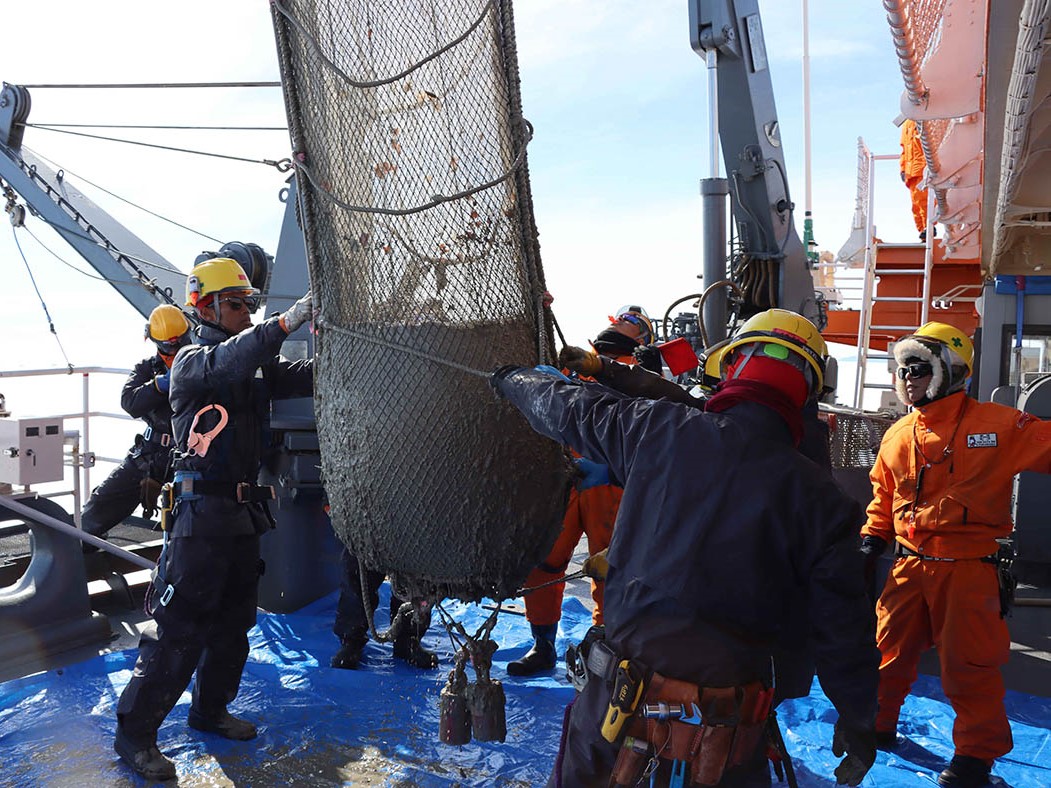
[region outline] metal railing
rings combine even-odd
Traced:
[[[90,475],[91,467],[96,461],[117,464],[122,461],[124,457],[108,457],[96,455],[91,451],[91,419],[96,418],[106,418],[127,421],[134,421],[129,415],[123,412],[92,410],[90,403],[90,380],[92,374],[120,375],[125,377],[132,372],[128,369],[90,366],[92,367],[55,368],[22,370],[0,370],[0,380],[53,376],[70,376],[80,374],[82,378],[80,410],[67,413],[51,414],[64,420],[77,419],[81,420],[79,455],[83,460],[79,463],[81,473],[79,491],[89,495],[92,488]],[[73,494],[75,499],[75,510],[79,512],[80,502],[76,489],[61,494]],[[74,474],[76,474],[76,463],[74,463]]]

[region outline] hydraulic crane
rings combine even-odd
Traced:
[[[7,211],[15,228],[22,226],[27,210],[50,225],[145,318],[159,303],[181,305],[187,275],[66,181],[63,170],[56,171],[21,146],[32,101],[25,87],[4,83],[0,96],[0,178]],[[296,609],[336,587],[338,544],[324,510],[324,495],[319,474],[318,442],[311,398],[275,401],[270,414],[269,447],[260,479],[278,490],[274,515],[280,526],[262,545],[268,571],[260,585],[260,604],[276,612]],[[263,262],[247,272],[266,299],[266,310],[283,310],[309,286],[304,239],[296,217],[296,191],[294,178],[286,188],[284,217],[273,271]],[[313,335],[303,339],[289,337],[281,351],[288,358],[307,358],[313,355]]]
[[[794,225],[794,205],[791,199],[758,4],[758,0],[691,0],[689,7],[691,47],[706,60],[709,73],[709,125],[711,145],[710,177],[701,181],[705,235],[703,277],[706,287],[728,277],[738,287],[742,318],[774,306],[799,312],[822,328],[825,321],[821,300],[816,294],[805,251]],[[706,300],[704,322],[711,343],[726,337],[727,303],[725,289]],[[736,236],[727,266],[725,197],[729,194]],[[718,152],[720,145],[727,177],[720,177]]]
[[[31,105],[30,94],[26,88],[4,82],[0,95],[0,178],[5,200],[5,209],[15,227],[23,224],[25,208],[17,203],[16,194],[24,199],[31,212],[50,225],[142,315],[148,317],[153,308],[164,303],[180,304],[185,274],[66,181],[63,170],[56,171],[21,146]]]

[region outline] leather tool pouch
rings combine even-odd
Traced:
[[[744,691],[739,687],[723,688],[703,688],[701,698],[701,709],[702,723],[697,734],[697,743],[691,754],[691,785],[713,786],[719,783],[728,764],[739,719],[740,703],[739,694]]]

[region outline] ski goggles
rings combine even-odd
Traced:
[[[917,362],[901,366],[896,370],[897,378],[904,381],[907,375],[913,379],[919,379],[933,375],[933,366],[927,362]]]
[[[651,339],[651,328],[649,322],[637,313],[627,312],[619,315],[615,318],[613,322],[617,322],[621,321],[629,323],[639,328],[640,332],[640,338],[644,344],[648,344]]]
[[[158,350],[162,355],[173,356],[177,354],[178,350],[190,343],[189,331],[184,335],[167,340],[153,340]]]

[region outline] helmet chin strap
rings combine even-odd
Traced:
[[[204,318],[199,307],[197,313],[201,323],[224,333],[229,337],[235,336],[235,333],[224,327],[221,323],[221,303],[217,294],[213,299],[213,312],[215,316],[215,322],[211,321]]]

